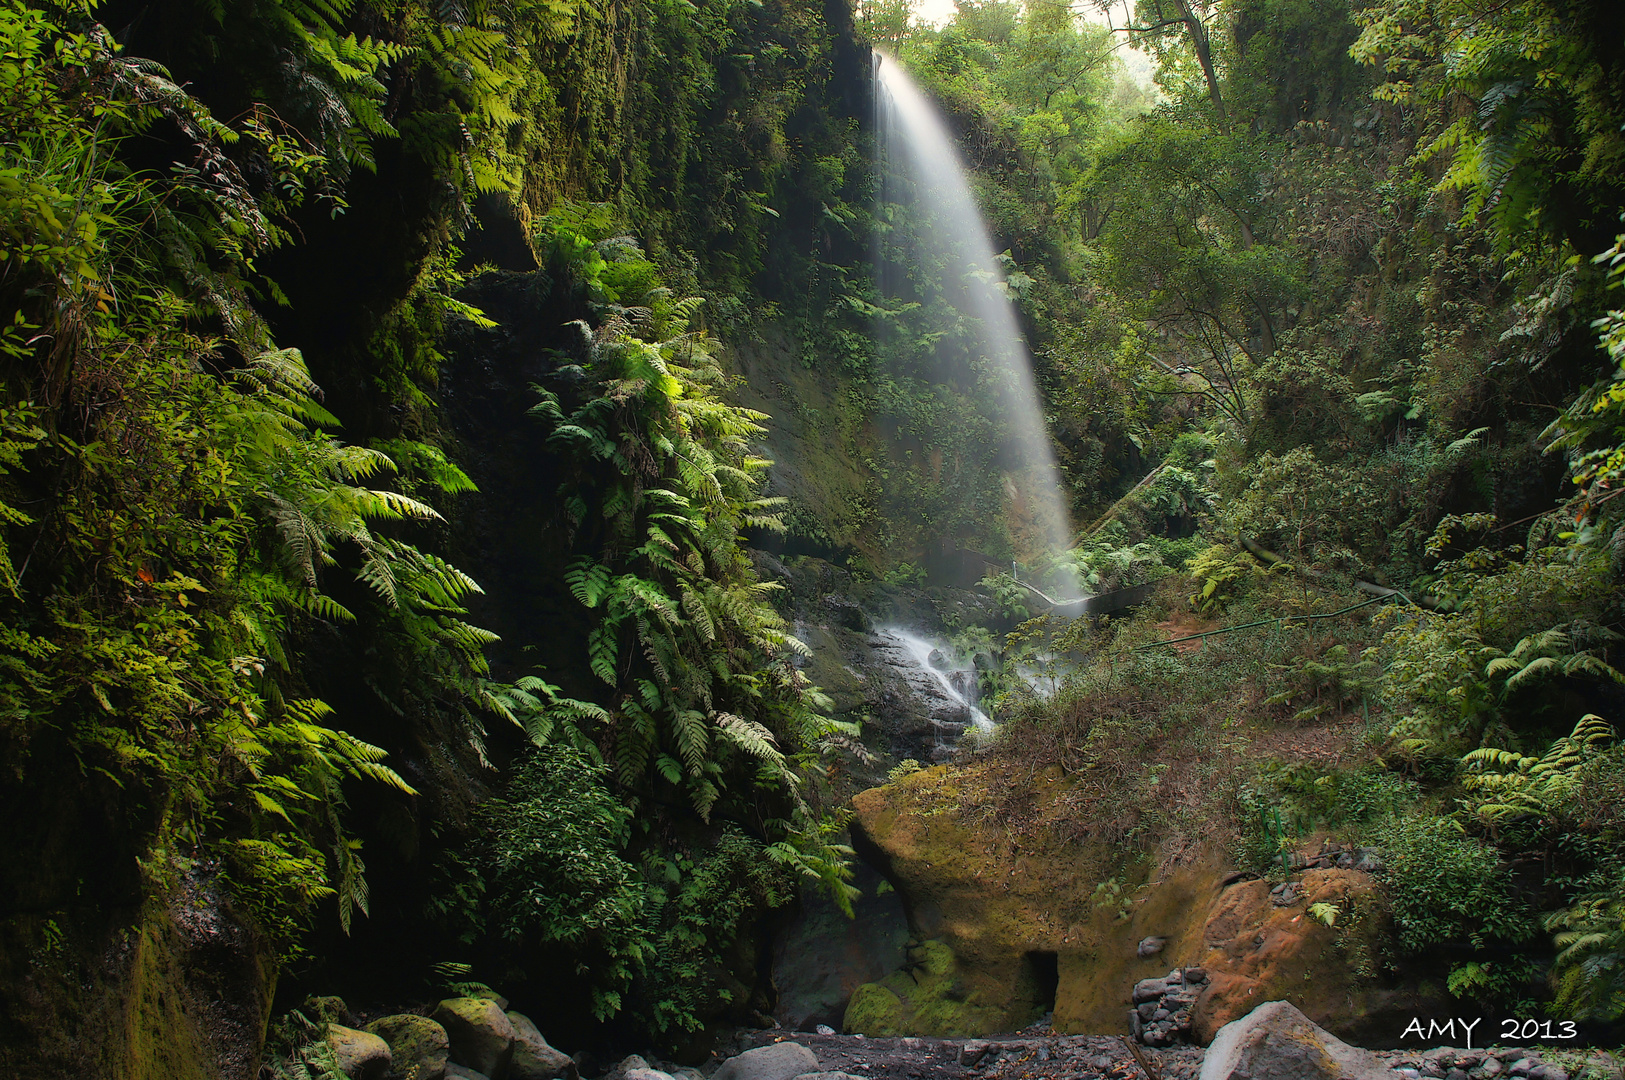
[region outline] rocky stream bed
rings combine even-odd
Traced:
[[[1619,1060],[1607,1053],[1507,1047],[1372,1051],[1348,1045],[1317,1026],[1286,1001],[1267,1002],[1221,1029],[1208,1047],[1185,1043],[1146,1048],[1124,1036],[1054,1034],[1046,1020],[1010,1035],[971,1039],[908,1037],[869,1038],[824,1027],[814,1033],[741,1028],[722,1041],[699,1067],[663,1061],[653,1052],[603,1060],[588,1051],[569,1056],[549,1044],[529,1018],[505,1009],[501,998],[446,999],[428,1011],[377,1018],[360,1029],[329,1021],[323,1035],[329,1063],[350,1080],[831,1080],[1423,1080],[1625,1080]]]

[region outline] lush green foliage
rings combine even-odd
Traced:
[[[559,494],[574,549],[582,553],[565,574],[573,597],[597,616],[586,640],[586,664],[613,695],[599,740],[622,786],[647,798],[674,787],[704,821],[719,809],[748,816],[754,827],[774,836],[769,855],[827,882],[843,897],[841,851],[829,845],[795,771],[833,728],[819,712],[825,701],[790,662],[805,650],[765,598],[772,587],[757,580],[739,541],[742,528],[781,528],[773,513],[781,501],[758,496],[758,475],[768,463],[749,454],[748,439],[761,432],[756,414],[720,400],[716,343],[690,323],[701,302],[675,299],[657,283],[652,267],[627,240],[583,234],[584,222],[549,219],[542,239],[557,266],[575,271],[603,306],[582,367],[587,379],[574,402],[539,387],[543,401],[533,409],[571,464]]]
[[[99,30],[73,35],[15,4],[0,27],[15,58],[11,123],[27,136],[6,145],[6,169],[25,196],[9,217],[5,410],[11,502],[45,505],[39,513],[6,512],[5,735],[14,783],[45,784],[63,757],[130,790],[154,822],[152,872],[162,877],[168,855],[209,853],[221,861],[241,900],[285,949],[314,901],[338,891],[341,922],[367,903],[361,860],[342,820],[344,777],[366,777],[412,792],[375,747],[337,728],[323,702],[299,697],[294,660],[298,632],[313,621],[355,623],[357,602],[406,642],[434,691],[489,709],[482,647],[491,637],[461,620],[461,600],[477,587],[447,562],[385,531],[385,523],[437,518],[427,504],[365,481],[396,468],[387,455],[337,441],[297,350],[271,351],[242,285],[252,256],[285,237],[267,218],[319,167],[294,141],[250,124],[244,134],[220,124],[157,69],[119,56]],[[180,125],[206,157],[245,137],[291,169],[258,201],[228,167],[217,184],[185,171],[163,182],[130,173],[114,159],[106,131],[137,131],[161,115]],[[366,587],[348,607],[328,592],[337,570]],[[197,260],[188,274],[166,278],[165,260],[180,251]],[[202,333],[197,316],[216,315],[227,337]],[[230,349],[247,358],[232,368],[222,362]]]
[[[1372,757],[1361,768],[1211,766],[1209,818],[1230,814],[1247,858],[1264,864],[1291,837],[1324,829],[1389,849],[1391,894],[1407,948],[1475,949],[1450,980],[1457,993],[1525,1004],[1531,977],[1545,973],[1538,919],[1565,933],[1555,971],[1562,1001],[1615,1016],[1618,835],[1579,793],[1618,766],[1596,748],[1618,678],[1620,326],[1604,291],[1619,274],[1618,226],[1619,65],[1603,52],[1616,24],[1595,5],[1540,1],[1495,7],[1397,0],[1355,6],[1329,0],[1142,3],[1124,31],[1155,56],[1163,98],[1135,120],[1098,107],[1063,134],[1015,73],[1042,20],[995,3],[969,5],[942,31],[919,32],[882,3],[872,21],[958,116],[994,209],[1023,202],[1029,226],[1013,250],[1061,451],[1081,505],[1109,504],[1106,439],[1133,443],[1137,489],[1074,556],[1097,588],[1123,579],[1103,571],[1177,541],[1195,630],[1236,629],[1171,648],[1150,644],[1191,632],[1171,610],[1087,630],[1030,622],[1006,641],[1007,664],[1041,667],[1060,687],[1048,702],[1009,682],[1003,698],[1007,751],[1061,762],[1091,792],[1090,770],[1141,760],[1119,787],[1134,843],[1160,831],[1171,852],[1192,825],[1168,808],[1168,774],[1228,752],[1227,733],[1252,716],[1260,743],[1294,758],[1293,729],[1341,731]],[[1160,696],[1162,722],[1125,720],[1148,687]],[[997,168],[1014,158],[1050,185],[998,177]],[[1358,603],[1356,589],[1389,605],[1310,621]],[[1492,954],[1520,941],[1527,956],[1507,963]],[[988,581],[1008,603],[1021,602],[1010,582]],[[1182,717],[1206,731],[1170,733]],[[1042,127],[1051,142],[1018,142]]]

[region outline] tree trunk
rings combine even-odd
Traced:
[[[1210,99],[1214,107],[1220,131],[1228,133],[1228,119],[1212,59],[1210,43],[1204,23],[1189,0],[1174,0],[1189,34],[1208,87]]]

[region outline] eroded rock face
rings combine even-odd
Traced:
[[[814,1031],[821,1025],[840,1029],[850,999],[861,984],[883,980],[904,962],[904,946],[910,934],[900,901],[895,893],[878,889],[883,881],[872,869],[860,864],[852,882],[863,894],[854,901],[854,917],[848,918],[821,890],[803,889],[798,915],[775,939],[773,980],[779,994],[774,1016],[784,1028],[795,1031]]]
[[[927,770],[855,796],[854,841],[861,854],[897,887],[917,942],[940,945],[951,956],[953,975],[943,986],[917,967],[895,973],[854,999],[850,1030],[881,1035],[867,1025],[912,1024],[896,1033],[964,1037],[1021,1029],[1053,1007],[1055,1029],[1070,1032],[1126,1031],[1127,992],[1140,979],[1167,974],[1170,965],[1200,961],[1202,912],[1216,891],[1222,868],[1217,862],[1176,868],[1157,889],[1137,893],[1125,920],[1097,901],[1096,886],[1114,873],[1116,853],[1103,844],[1051,842],[1012,850],[1000,821],[979,822],[956,811],[978,799],[978,787],[1009,782],[1003,777],[983,777],[975,764]],[[1045,822],[1064,815],[1069,782],[1057,769],[1034,776],[1031,836],[1056,836]],[[1139,943],[1147,937],[1165,938],[1161,954],[1140,958]],[[929,957],[916,949],[911,964]]]
[[[863,985],[854,994],[843,1018],[844,1031],[873,1036],[924,1034],[945,1037],[964,1036],[1002,1028],[1010,1009],[986,988],[968,981],[952,949],[941,940],[926,940],[909,949],[907,965],[879,982]]]
[[[1344,1043],[1310,1021],[1302,1012],[1286,1001],[1273,1001],[1257,1007],[1251,1013],[1226,1025],[1217,1033],[1204,1058],[1199,1080],[1392,1080],[1393,1075],[1376,1054]]]
[[[1120,882],[1124,903],[1100,904],[1096,887],[1117,872],[1117,853],[1103,843],[1063,841],[1047,821],[1061,818],[1073,779],[1056,770],[1034,776],[1022,847],[1013,850],[999,822],[981,822],[957,808],[978,803],[980,788],[1009,783],[1007,778],[983,777],[975,763],[930,769],[855,796],[854,841],[863,857],[888,877],[902,898],[916,942],[946,950],[948,958],[931,962],[954,973],[946,984],[916,965],[927,956],[916,949],[908,968],[859,988],[848,1011],[848,1029],[869,1034],[974,1035],[1021,1029],[1049,1007],[1036,960],[1054,965],[1053,1023],[1062,1033],[1127,1031],[1135,984],[1179,969],[1202,968],[1207,975],[1193,1005],[1182,998],[1167,1013],[1172,1026],[1156,1036],[1207,1042],[1223,1026],[1267,1000],[1288,999],[1314,1022],[1361,1043],[1392,1039],[1406,1018],[1448,1008],[1443,989],[1410,979],[1383,982],[1369,972],[1391,921],[1373,876],[1352,867],[1307,868],[1272,897],[1272,883],[1235,877],[1219,854],[1210,852],[1160,872],[1155,883]],[[1338,907],[1337,925],[1330,928],[1308,910],[1319,902]],[[1145,938],[1164,938],[1162,949],[1146,958],[1139,947]]]

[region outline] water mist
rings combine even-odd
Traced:
[[[940,294],[961,313],[981,362],[976,365],[977,393],[1003,423],[1007,434],[999,456],[1006,517],[1017,554],[1032,562],[1061,557],[1071,545],[1070,522],[1027,351],[1012,304],[1011,293],[951,135],[936,109],[895,60],[876,52],[875,81],[878,131],[884,156],[882,217],[889,205],[913,216],[913,247],[908,262],[920,279],[934,267],[941,268]],[[1052,591],[1065,598],[1080,595],[1069,561],[1062,566],[1051,578]],[[904,283],[891,280],[883,257],[879,281],[888,302],[896,298]]]

